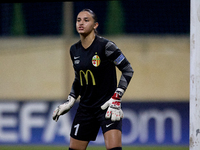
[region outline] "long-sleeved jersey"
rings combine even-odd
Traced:
[[[117,87],[121,88],[125,91],[133,75],[133,70],[130,64],[119,48],[112,42],[100,36],[96,36],[92,44],[86,49],[82,45],[80,41],[71,46],[70,50],[70,54],[74,69],[75,73],[75,78],[71,90],[70,95],[76,98],[80,95],[80,105],[87,108],[95,108],[99,107],[112,97]],[[116,66],[122,73],[118,86],[117,84]]]

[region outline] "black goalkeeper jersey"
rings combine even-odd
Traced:
[[[74,69],[75,73],[75,77],[70,94],[72,96],[76,98],[80,95],[80,105],[87,108],[98,108],[111,98],[115,91],[117,87],[121,88],[125,90],[127,87],[133,74],[133,70],[130,64],[121,51],[114,43],[100,36],[96,36],[92,44],[86,49],[82,45],[80,41],[71,46],[70,50],[70,54]],[[116,69],[116,65],[122,73],[118,86],[117,84]]]

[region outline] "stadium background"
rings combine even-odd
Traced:
[[[69,47],[79,39],[78,35],[75,30],[75,22],[77,13],[84,8],[90,8],[97,14],[99,25],[98,30],[99,34],[115,42],[131,62],[135,73],[127,91],[123,98],[123,102],[133,105],[133,110],[145,105],[147,106],[142,109],[149,109],[147,107],[158,108],[166,106],[177,110],[181,113],[188,112],[189,103],[189,55],[190,9],[190,0],[144,0],[140,1],[134,0],[126,0],[122,1],[90,1],[68,2],[47,2],[25,3],[0,3],[0,12],[0,68],[1,72],[0,77],[0,107],[2,108],[5,104],[16,102],[19,107],[17,114],[21,111],[21,107],[34,101],[40,103],[46,101],[51,107],[53,102],[58,102],[65,100],[70,90],[74,75],[69,53]],[[1,112],[0,122],[6,122],[6,116],[12,115],[13,112]],[[1,126],[1,133],[6,134],[6,130],[11,131],[16,129],[13,127],[7,127],[2,123]],[[170,145],[181,145],[188,146],[189,142],[181,142]],[[184,138],[189,139],[189,129],[184,129],[186,132]],[[2,136],[0,143],[3,145],[7,145]],[[155,142],[147,142],[147,144],[160,145]],[[137,140],[135,144],[140,145],[144,144]],[[149,125],[155,126],[154,122],[150,122]],[[7,144],[18,144],[16,143],[8,142]],[[189,123],[185,122],[187,128]],[[185,118],[188,118],[187,113]],[[19,128],[19,123],[16,128]]]

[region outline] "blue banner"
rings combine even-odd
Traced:
[[[52,120],[52,114],[55,108],[59,105],[65,101],[42,101],[36,100],[34,101],[0,101],[0,144],[8,145],[13,144],[30,144],[43,145],[47,144],[58,145],[68,145],[70,136],[71,125],[79,103],[75,103],[74,107],[66,114],[60,117],[57,123]],[[142,102],[122,102],[122,109],[124,113],[122,133],[122,139],[123,145],[189,145],[189,102]],[[90,143],[93,145],[104,145],[104,141],[103,136],[100,130],[96,141]]]

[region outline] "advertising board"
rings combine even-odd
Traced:
[[[0,101],[0,145],[5,144],[18,144],[55,145],[68,145],[70,136],[71,125],[79,103],[75,103],[74,107],[66,114],[60,117],[57,123],[52,120],[52,114],[55,108],[65,101],[41,101],[38,100],[34,101]],[[122,132],[122,141],[124,145],[189,145],[189,102],[140,102],[123,102],[122,107],[124,114]],[[103,136],[101,130],[100,130],[96,141],[89,143],[95,145],[104,145],[104,141]]]

